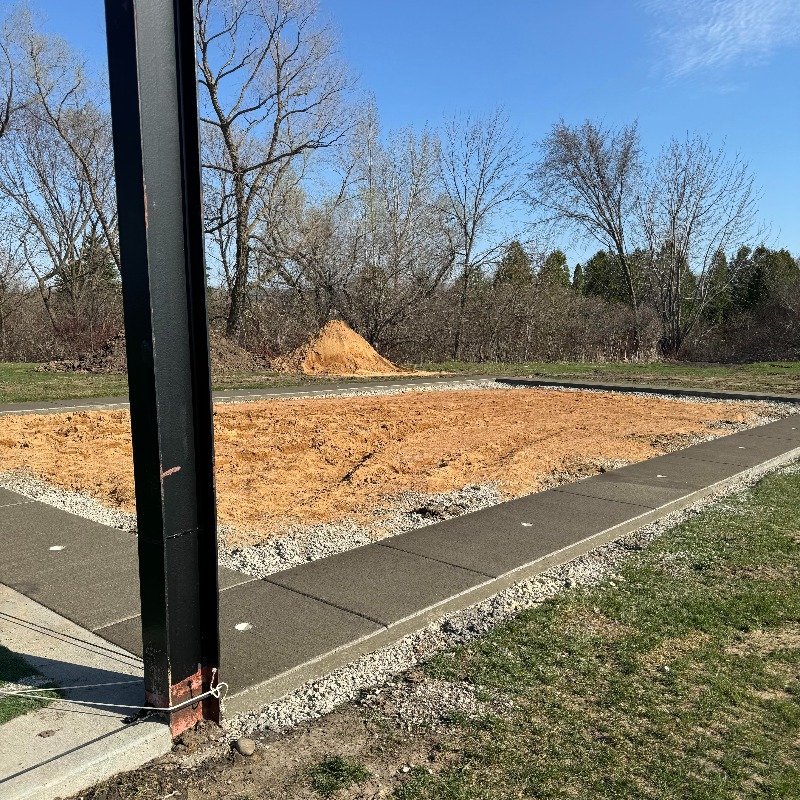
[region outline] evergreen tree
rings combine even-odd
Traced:
[[[766,258],[766,276],[769,294],[774,294],[782,287],[794,282],[800,277],[800,265],[785,248],[780,250],[768,250]]]
[[[725,253],[718,249],[713,258],[708,272],[707,283],[707,290],[708,302],[702,314],[708,323],[716,325],[724,322],[731,316],[733,309],[733,300],[731,280],[731,273]]]
[[[116,292],[120,285],[120,278],[114,260],[105,240],[101,235],[91,231],[84,236],[77,256],[67,267],[55,276],[54,288],[58,294],[69,294],[76,298],[86,291],[97,292],[110,290]]]
[[[750,293],[756,282],[754,276],[755,269],[752,259],[752,249],[742,245],[730,263],[729,270],[731,277],[731,297],[733,312],[736,313],[748,310],[750,306]]]
[[[600,297],[609,301],[618,302],[628,302],[629,293],[625,285],[622,272],[618,265],[616,257],[601,249],[585,263],[582,270],[583,293],[588,296]]]
[[[549,286],[561,286],[567,288],[571,286],[570,274],[565,254],[560,250],[555,250],[548,255],[538,273],[538,280],[542,283]]]
[[[510,284],[515,285],[523,285],[530,284],[533,279],[531,260],[519,241],[514,240],[510,244],[498,265],[494,278],[494,285]]]
[[[577,263],[574,270],[572,280],[572,286],[575,291],[581,294],[584,294],[584,280],[583,269],[580,263]]]

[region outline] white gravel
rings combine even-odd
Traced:
[[[379,707],[401,725],[434,724],[451,712],[473,713],[477,701],[464,686],[426,681],[410,694],[399,690],[392,679],[434,654],[473,639],[525,609],[533,607],[568,587],[593,585],[615,575],[622,561],[674,525],[694,515],[723,496],[745,490],[769,469],[756,469],[736,485],[576,559],[519,582],[486,601],[443,618],[385,648],[366,655],[348,665],[302,687],[275,702],[225,721],[225,729],[232,738],[260,731],[282,731],[332,711],[338,705],[360,697],[365,704]],[[435,496],[410,491],[400,497],[390,513],[378,514],[368,526],[350,523],[297,527],[257,547],[221,548],[220,560],[223,565],[259,577],[403,532],[496,504],[503,499],[496,485],[471,485],[457,491]],[[135,515],[105,507],[89,496],[57,489],[24,472],[0,473],[0,486],[91,520],[131,532],[135,531]],[[307,394],[315,398],[391,394],[424,391],[447,391],[518,388],[490,380],[477,380],[388,388],[375,387],[342,392],[317,390]],[[756,426],[800,412],[796,404],[748,401],[761,414]],[[745,401],[674,397],[678,402],[741,403]],[[730,432],[751,426],[722,422],[718,429]],[[570,481],[575,475],[553,475],[553,485]],[[365,689],[382,685],[377,694],[363,695]],[[665,395],[642,392],[633,396],[661,398]],[[680,558],[676,557],[669,566],[680,570]],[[594,391],[551,386],[561,391]],[[222,541],[227,531],[221,528]]]
[[[705,498],[687,509],[674,513],[573,560],[516,583],[491,598],[461,611],[447,615],[391,645],[366,655],[318,680],[310,682],[284,697],[253,711],[227,719],[224,723],[225,730],[232,737],[264,731],[284,731],[330,712],[343,703],[358,699],[367,705],[375,705],[375,698],[386,692],[393,696],[394,677],[411,669],[434,654],[468,642],[488,632],[494,627],[522,611],[536,606],[565,589],[577,586],[593,586],[607,579],[622,581],[618,571],[623,561],[642,549],[670,528],[696,515],[722,498],[747,491],[757,480],[772,469],[758,468],[751,471],[741,481]],[[414,701],[408,699],[401,702],[411,704],[412,711],[403,716],[401,703],[394,712],[388,711],[402,724],[431,722],[422,711],[414,710]],[[429,696],[430,715],[442,717],[436,709],[448,703],[446,696],[433,701]],[[778,471],[800,472],[800,462],[796,462]],[[364,691],[373,688],[372,694],[364,696]]]
[[[86,493],[73,492],[54,487],[28,472],[20,471],[9,471],[0,474],[0,487],[20,494],[30,499],[44,503],[92,521],[128,532],[136,532],[136,515],[121,510],[107,507]]]
[[[415,528],[419,528],[497,504],[503,500],[502,494],[494,484],[477,485],[473,484],[452,492],[434,495],[417,492],[405,492],[395,499],[391,512],[376,512],[374,521],[360,525],[350,521],[294,527],[286,533],[257,545],[233,548],[220,547],[220,564],[252,576],[262,578],[279,571],[389,537]]]

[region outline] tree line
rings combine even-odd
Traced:
[[[375,101],[362,95],[338,54],[336,37],[312,0],[196,0],[196,25],[205,217],[212,325],[223,334],[265,357],[288,349],[332,317],[343,319],[384,353],[402,361],[667,358],[717,359],[794,357],[800,351],[798,262],[786,251],[767,248],[758,210],[759,194],[748,163],[696,134],[670,139],[658,153],[645,153],[636,123],[613,128],[590,120],[574,126],[558,120],[536,144],[529,145],[504,112],[450,115],[437,127],[383,131]],[[121,327],[120,270],[109,110],[104,77],[63,39],[45,34],[34,13],[22,7],[3,20],[0,45],[0,359],[40,360],[94,350]],[[598,252],[583,263],[571,265],[558,243],[568,241]]]

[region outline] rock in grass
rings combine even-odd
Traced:
[[[247,737],[241,737],[234,742],[234,747],[237,752],[246,757],[252,756],[254,754],[256,747],[254,740]]]

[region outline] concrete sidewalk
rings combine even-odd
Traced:
[[[172,743],[168,726],[157,720],[144,720],[128,725],[124,720],[134,711],[109,707],[104,704],[137,705],[141,703],[143,670],[141,659],[114,646],[61,616],[6,587],[0,585],[0,644],[23,657],[51,683],[63,687],[78,687],[61,692],[65,699],[15,718],[0,726],[0,796],[5,800],[45,800],[78,792],[92,784],[109,778],[121,771],[133,769],[169,751]]]
[[[270,701],[360,655],[394,641],[443,614],[481,601],[516,581],[574,557],[691,503],[739,478],[753,468],[779,465],[800,456],[800,416],[780,421],[456,518],[256,580],[225,569],[220,569],[222,674],[231,689],[226,705],[229,713],[241,712]],[[136,537],[0,489],[0,539],[3,543],[0,582],[130,652],[141,656]]]

